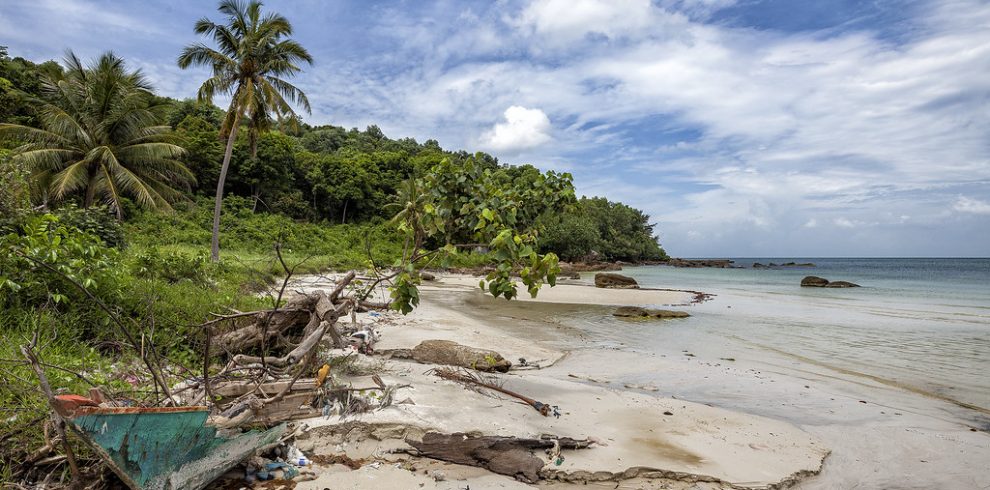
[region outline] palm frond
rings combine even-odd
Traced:
[[[62,170],[53,175],[51,185],[51,190],[55,198],[60,200],[64,198],[68,195],[87,186],[91,177],[90,172],[90,159],[82,159],[74,162]]]

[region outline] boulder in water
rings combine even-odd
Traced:
[[[827,279],[816,276],[805,276],[801,281],[800,285],[803,287],[825,287],[830,283]]]
[[[861,287],[857,284],[846,281],[832,281],[823,287],[830,288],[844,288]]]

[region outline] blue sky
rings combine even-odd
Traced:
[[[294,22],[297,39],[310,49],[316,63],[296,80],[314,102],[309,122],[361,127],[377,123],[390,137],[436,138],[445,148],[489,151],[507,163],[526,163],[573,173],[580,194],[608,196],[646,210],[658,224],[663,246],[676,256],[990,256],[990,2],[970,0],[912,1],[878,0],[500,0],[492,2],[440,1],[293,1],[266,2]],[[197,41],[191,26],[199,17],[219,18],[211,1],[5,0],[0,6],[0,42],[14,54],[37,60],[59,58],[68,46],[87,59],[111,49],[145,71],[163,95],[192,97],[205,71],[180,71],[173,61],[184,44]]]

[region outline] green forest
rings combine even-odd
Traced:
[[[190,39],[200,39],[175,56],[180,67],[205,66],[211,71],[198,92],[180,100],[158,95],[147,76],[111,52],[87,61],[67,50],[64,59],[36,63],[0,47],[0,323],[0,373],[9,383],[0,393],[0,406],[12,408],[0,424],[0,481],[25,477],[19,464],[43,437],[32,425],[45,413],[45,402],[22,355],[24,346],[43,354],[51,382],[78,394],[95,385],[136,397],[147,396],[127,380],[141,376],[135,344],[155,343],[157,362],[176,374],[199,362],[203,339],[199,325],[218,311],[245,311],[278,304],[281,298],[264,293],[285,274],[352,269],[390,271],[392,308],[407,314],[417,305],[422,270],[464,266],[486,272],[482,286],[495,297],[514,298],[517,280],[534,296],[543,284],[555,284],[559,261],[642,261],[666,259],[647,214],[601,197],[576,197],[570,174],[502,164],[493,155],[443,149],[437,141],[387,137],[376,125],[361,129],[306,123],[309,105],[306,95],[288,81],[312,61],[304,47],[292,40],[289,21],[274,13],[260,16],[258,3],[221,2],[219,23],[204,19],[190,24]],[[214,98],[230,99],[229,107],[216,107]]]

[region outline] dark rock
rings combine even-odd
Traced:
[[[645,308],[633,306],[619,306],[613,313],[614,316],[623,317],[644,317],[648,316]]]
[[[803,287],[824,287],[829,284],[828,280],[820,277],[814,276],[805,276],[801,281],[800,285]]]
[[[420,274],[421,278],[426,281],[435,281],[436,279],[435,275],[429,272],[423,271]]]
[[[639,287],[637,282],[633,278],[615,273],[604,272],[595,274],[595,283],[596,287],[603,288],[636,289]]]
[[[632,318],[644,318],[648,317],[657,318],[683,318],[691,316],[687,313],[682,311],[651,309],[633,306],[623,306],[616,309],[613,316]]]
[[[412,351],[412,358],[418,362],[430,364],[438,364],[458,366],[483,371],[495,371],[504,372],[508,371],[512,364],[495,351],[467,346],[446,340],[426,340],[417,345]]]
[[[815,267],[815,264],[811,263],[797,263],[792,261],[790,262],[778,264],[771,262],[767,265],[757,262],[752,265],[752,268],[757,269],[785,268],[806,268]]]
[[[685,318],[691,316],[686,312],[682,311],[668,310],[652,309],[648,309],[649,316],[655,318]]]
[[[832,281],[823,287],[830,288],[846,288],[861,287],[857,284],[846,281]]]
[[[666,265],[675,267],[694,268],[733,268],[734,261],[726,259],[687,259],[673,258],[666,261]]]

